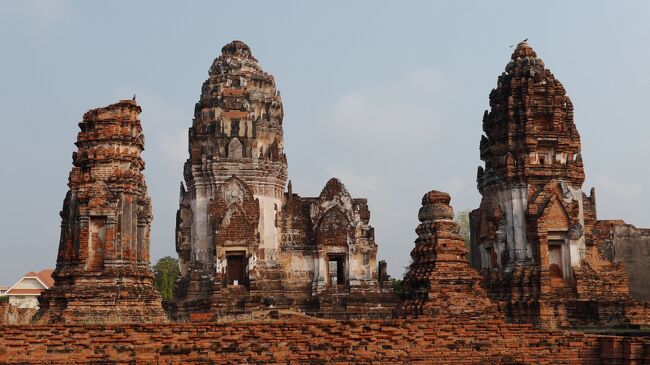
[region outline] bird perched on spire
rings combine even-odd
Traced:
[[[134,94],[132,100],[135,101],[136,99],[136,94]]]
[[[510,45],[509,48],[513,48],[514,46],[528,41],[528,38],[526,38],[520,42],[519,43]]]

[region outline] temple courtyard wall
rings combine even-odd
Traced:
[[[0,364],[48,363],[53,364],[83,363],[112,364],[228,363],[312,363],[384,364],[405,363],[504,364],[650,364],[650,338],[613,336],[541,330],[528,325],[508,324],[500,320],[486,321],[452,321],[427,317],[409,320],[340,321],[305,319],[301,321],[272,320],[255,322],[109,325],[46,325],[8,326],[0,328]]]

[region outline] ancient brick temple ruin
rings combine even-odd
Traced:
[[[405,317],[432,316],[471,320],[493,320],[502,318],[496,306],[481,287],[481,275],[468,265],[467,257],[468,251],[460,234],[460,227],[454,220],[453,208],[449,205],[451,197],[446,193],[433,190],[424,195],[418,217],[421,222],[416,229],[418,236],[411,254],[412,262],[403,280],[405,299],[398,308],[397,314]]]
[[[477,181],[482,200],[479,208],[471,213],[472,263],[484,275],[484,284],[491,296],[502,304],[502,308],[509,320],[537,323],[549,326],[620,325],[634,323],[634,313],[642,304],[632,301],[629,293],[628,278],[621,264],[613,263],[602,255],[599,249],[602,224],[596,221],[596,201],[594,189],[587,196],[581,189],[585,178],[579,136],[573,118],[573,106],[562,85],[545,66],[543,62],[526,42],[521,42],[516,48],[504,72],[498,79],[498,85],[490,94],[490,111],[483,116],[483,129],[485,133],[480,142],[480,156],[486,166],[478,168]]]
[[[642,336],[618,336],[543,329],[529,324],[505,323],[497,307],[480,287],[480,275],[471,268],[465,258],[467,251],[458,233],[460,228],[452,220],[453,212],[448,194],[432,190],[424,196],[419,215],[418,238],[412,253],[414,261],[406,276],[407,298],[399,308],[404,318],[394,319],[338,321],[318,319],[306,316],[291,316],[261,321],[205,321],[192,323],[96,325],[61,324],[34,326],[0,326],[0,363],[24,364],[46,362],[50,364],[87,363],[130,364],[181,364],[283,363],[410,364],[590,364],[650,364],[650,339]]]
[[[177,214],[176,247],[180,260],[181,278],[177,287],[175,304],[180,318],[187,317],[193,313],[237,312],[262,305],[280,307],[297,307],[306,311],[329,316],[388,315],[395,299],[390,288],[383,289],[378,276],[377,251],[373,229],[369,224],[370,214],[366,200],[352,198],[340,181],[331,179],[318,197],[304,198],[293,193],[290,181],[287,190],[287,159],[284,153],[282,101],[273,77],[262,70],[246,44],[235,41],[223,47],[222,53],[213,63],[203,87],[189,134],[189,157],[184,167],[185,185],[181,184],[180,207]]]
[[[144,146],[144,139],[138,115],[141,111],[135,100],[123,100],[106,107],[91,110],[84,114],[76,144],[78,151],[73,154],[73,167],[69,177],[69,187],[61,213],[61,234],[56,268],[53,274],[55,284],[40,296],[40,310],[37,317],[40,322],[63,323],[158,322],[167,321],[161,303],[161,297],[153,287],[149,256],[149,234],[152,217],[151,206],[143,174],[144,163],[140,156]]]
[[[385,263],[376,263],[377,250],[366,199],[353,199],[339,180],[330,179],[318,197],[301,198],[287,181],[287,161],[283,151],[282,104],[272,76],[263,72],[245,44],[235,41],[225,46],[211,68],[195,110],[177,217],[176,244],[181,270],[175,301],[167,308],[180,321],[168,322],[159,294],[153,289],[149,257],[149,228],[152,218],[141,158],[144,142],[135,98],[87,112],[81,121],[63,211],[55,284],[41,296],[37,324],[0,326],[0,363],[107,363],[111,364],[206,363],[315,363],[330,362],[371,364],[650,364],[650,339],[645,331],[626,327],[624,337],[604,333],[612,326],[649,325],[650,305],[632,299],[649,294],[643,278],[649,275],[642,247],[650,247],[650,232],[618,221],[597,221],[595,193],[583,194],[584,171],[572,105],[563,88],[527,43],[520,43],[490,96],[491,111],[485,113],[478,186],[483,198],[479,208],[471,213],[471,247],[468,253],[447,194],[434,190],[423,195],[411,264],[403,282],[404,298],[398,299],[386,283]],[[263,320],[236,315],[257,307],[298,308],[317,319],[295,310],[268,310]],[[554,328],[599,325],[598,334]],[[0,325],[11,310],[7,301],[0,301]]]

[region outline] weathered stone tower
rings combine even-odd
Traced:
[[[481,226],[481,236],[490,238],[483,244],[482,260],[496,264],[515,264],[532,258],[532,245],[526,238],[526,210],[530,191],[537,191],[551,181],[561,183],[563,192],[570,198],[575,197],[576,204],[582,206],[582,194],[581,189],[584,178],[582,159],[580,153],[580,138],[573,121],[573,106],[562,85],[544,66],[543,62],[526,43],[520,43],[513,54],[512,59],[499,79],[497,88],[490,93],[491,112],[486,111],[483,120],[484,135],[480,144],[481,158],[485,163],[485,168],[479,167],[477,179],[479,190],[484,197],[482,206],[493,208],[481,210],[487,214],[495,213],[494,224],[498,220],[501,227]],[[584,239],[581,233],[572,245],[574,261],[578,259],[578,250],[584,249]],[[584,226],[583,218],[575,216],[574,229]],[[497,231],[505,240],[496,238]],[[495,241],[491,245],[487,241]]]
[[[589,325],[589,321],[616,322],[622,318],[607,312],[605,302],[627,298],[627,279],[620,266],[613,265],[598,254],[592,228],[596,222],[596,205],[594,189],[589,197],[581,191],[584,173],[580,147],[580,138],[573,120],[573,106],[562,85],[545,66],[543,62],[525,41],[516,47],[504,72],[498,79],[497,88],[490,93],[490,112],[486,111],[483,118],[484,135],[480,143],[480,155],[486,166],[478,168],[477,181],[482,200],[479,208],[471,213],[472,264],[483,272],[487,287],[494,298],[504,302],[508,317],[514,321],[542,322],[551,325]]]
[[[161,297],[152,285],[153,276],[149,259],[149,234],[152,217],[151,206],[143,174],[144,163],[140,155],[144,147],[144,139],[138,116],[141,110],[134,100],[122,100],[117,103],[103,108],[94,109],[84,114],[76,144],[79,150],[73,154],[73,166],[69,179],[69,188],[61,214],[61,234],[56,268],[53,274],[55,285],[40,296],[40,311],[37,317],[40,322],[87,323],[140,322],[158,322],[167,320],[161,305]]]
[[[283,111],[280,95],[276,89],[273,77],[262,70],[246,44],[235,41],[222,48],[222,55],[215,60],[203,85],[200,99],[195,108],[195,116],[189,132],[189,158],[185,164],[184,172],[187,189],[181,186],[180,208],[178,212],[176,243],[182,277],[179,295],[183,307],[208,306],[214,283],[222,284],[222,275],[230,275],[230,282],[256,287],[259,275],[243,275],[245,270],[255,267],[262,268],[267,257],[274,254],[279,245],[279,237],[275,225],[287,180],[287,162],[284,154],[282,128]],[[226,272],[229,263],[232,270]]]
[[[376,248],[372,228],[368,225],[369,213],[365,199],[353,199],[337,179],[330,180],[319,198],[302,198],[292,192],[290,182],[287,193],[287,161],[284,151],[282,102],[273,77],[262,70],[246,44],[235,40],[223,47],[221,55],[214,61],[203,87],[189,134],[189,157],[184,168],[185,185],[181,184],[180,207],[177,214],[176,247],[180,260],[181,278],[178,283],[175,301],[179,317],[186,317],[193,313],[240,311],[266,303],[278,306],[295,306],[306,308],[340,307],[337,303],[349,303],[336,295],[347,296],[352,288],[363,288],[364,292],[379,293],[376,263]],[[338,288],[334,299],[321,297],[333,283]],[[359,295],[352,303],[362,303],[366,300]]]

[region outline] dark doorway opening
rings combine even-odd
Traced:
[[[240,285],[247,286],[248,284],[247,275],[246,271],[247,261],[246,257],[244,253],[228,253],[226,259],[227,257],[226,275],[227,281],[227,285]]]
[[[346,284],[344,260],[344,255],[328,255],[328,263],[329,281],[331,285],[344,285]]]
[[[550,276],[553,278],[565,278],[564,267],[563,247],[564,241],[560,240],[549,240],[548,245],[549,271]]]

